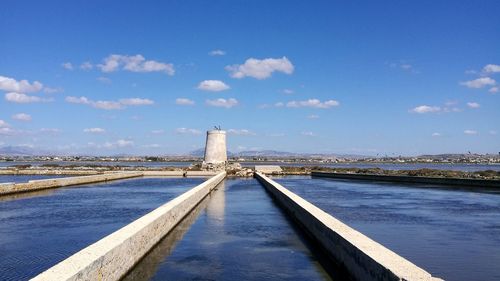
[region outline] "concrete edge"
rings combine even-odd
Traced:
[[[18,193],[36,191],[44,189],[55,188],[74,185],[79,185],[86,184],[109,181],[113,180],[126,179],[135,177],[139,177],[143,176],[143,172],[120,172],[116,173],[110,173],[94,175],[81,176],[61,178],[57,178],[36,180],[31,180],[27,182],[22,183],[18,183],[4,184],[0,185],[0,196],[6,195],[10,195]]]
[[[431,274],[422,269],[373,240],[345,224],[271,179],[260,173],[255,173],[255,176],[272,195],[279,204],[314,240],[320,244],[336,264],[342,265],[356,280],[443,280],[431,276]]]
[[[461,186],[467,186],[495,188],[500,188],[500,180],[467,179],[451,178],[428,177],[410,176],[377,175],[373,174],[358,174],[344,173],[324,172],[312,171],[310,176],[317,177],[323,177],[344,179],[367,180],[394,182],[419,183],[430,184],[448,185]]]
[[[222,172],[202,183],[140,218],[78,252],[32,279],[37,281],[44,280],[48,281],[57,280],[119,280],[172,229],[203,199],[225,178],[227,172]]]

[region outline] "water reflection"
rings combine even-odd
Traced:
[[[188,231],[173,249],[167,247],[164,254],[165,258],[161,262],[153,276],[145,275],[140,280],[201,280],[330,280],[329,276],[282,212],[273,202],[260,184],[255,179],[226,179],[224,187],[214,192],[208,200],[206,208],[202,210],[199,216]],[[130,273],[135,277],[139,275],[134,273],[135,269]],[[127,280],[132,280],[130,276]]]

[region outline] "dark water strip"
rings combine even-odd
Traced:
[[[124,280],[293,280],[332,280],[292,223],[273,201],[260,184],[255,179],[226,179],[204,202],[196,211],[197,218],[190,217],[187,222],[171,233],[144,259],[129,274]]]

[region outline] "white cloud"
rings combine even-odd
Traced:
[[[233,98],[226,99],[222,98],[218,98],[220,99],[210,100],[206,100],[206,104],[210,106],[221,107],[230,108],[235,106],[239,104],[237,100]]]
[[[120,139],[115,142],[105,142],[102,146],[93,144],[94,143],[89,143],[89,146],[95,146],[99,148],[102,147],[109,149],[121,148],[134,146],[134,142],[131,140]]]
[[[164,130],[160,129],[158,130],[152,130],[151,133],[154,134],[163,134],[164,132]]]
[[[245,129],[230,129],[226,131],[228,132],[228,134],[237,135],[246,136],[255,135],[257,134],[249,130]]]
[[[238,78],[251,77],[258,79],[265,79],[270,77],[274,71],[281,72],[288,74],[292,74],[294,70],[294,65],[285,57],[276,59],[272,58],[261,59],[250,58],[246,60],[244,64],[238,65],[238,64],[227,66],[226,65],[225,69],[230,72],[230,76],[234,78]]]
[[[64,91],[63,89],[59,87],[57,88],[48,87],[44,87],[43,90],[43,92],[49,94],[60,93]]]
[[[283,107],[284,105],[284,103],[282,102],[277,102],[276,104],[275,102],[275,107]]]
[[[469,135],[476,135],[477,133],[477,131],[473,130],[466,130],[465,129],[464,134]]]
[[[12,136],[17,134],[18,132],[15,130],[9,127],[0,127],[0,135],[8,136]]]
[[[218,49],[217,50],[213,50],[210,52],[209,53],[210,56],[222,56],[226,54],[226,52],[222,50]]]
[[[194,105],[195,103],[194,101],[187,98],[177,98],[176,100],[176,104],[179,105]]]
[[[125,99],[120,99],[119,102],[124,105],[138,106],[143,105],[151,105],[155,102],[149,99],[139,98],[127,98]]]
[[[301,135],[311,137],[313,137],[317,135],[312,132],[308,131],[303,131],[305,132],[301,132]]]
[[[199,135],[203,133],[200,130],[187,128],[178,128],[174,131],[178,134],[182,134]]]
[[[10,92],[5,94],[5,100],[15,103],[29,103],[44,102],[48,102],[53,100],[51,99],[47,99],[41,98],[37,96],[33,96],[21,93],[14,92]]]
[[[400,65],[401,69],[406,70],[410,70],[412,69],[412,65],[410,64],[402,64]]]
[[[20,121],[31,121],[32,119],[32,118],[29,114],[23,113],[20,113],[12,115],[12,119]]]
[[[483,72],[486,73],[496,73],[500,72],[500,65],[490,64],[486,65],[483,69]]]
[[[30,81],[24,80],[18,81],[12,78],[7,77],[3,76],[0,76],[0,90],[21,93],[25,93],[36,92],[40,91],[43,87],[43,84],[37,81],[35,81],[32,83],[28,82]]]
[[[97,134],[102,134],[106,132],[106,130],[102,128],[94,127],[96,128],[87,128],[82,131],[86,133]]]
[[[69,103],[84,104],[90,104],[91,102],[88,98],[81,96],[83,97],[79,97],[67,96],[65,99],[65,101]]]
[[[475,74],[478,72],[475,70],[469,69],[471,70],[467,70],[466,69],[465,74]]]
[[[292,94],[295,92],[293,90],[289,89],[284,89],[281,91],[285,94]]]
[[[124,109],[125,107],[120,102],[112,101],[93,101],[91,104],[94,108],[106,110],[113,110]]]
[[[164,72],[168,75],[174,75],[175,72],[173,64],[169,63],[164,63],[152,60],[146,60],[143,56],[139,54],[134,56],[120,55],[116,54],[112,54],[105,58],[103,64],[96,65],[104,72],[113,72],[118,70],[122,70],[134,72]]]
[[[92,70],[94,66],[93,65],[93,64],[87,61],[88,62],[85,62],[80,65],[80,69],[88,71],[88,70]]]
[[[307,116],[308,119],[319,119],[319,115],[312,114],[312,115]]]
[[[410,110],[410,112],[415,113],[421,114],[430,113],[436,113],[441,111],[441,108],[437,106],[436,106],[420,105],[422,106],[418,106]]]
[[[476,102],[468,102],[467,105],[469,108],[479,108],[480,106],[480,104]]]
[[[332,107],[338,106],[340,102],[333,100],[329,100],[322,102],[318,99],[308,99],[310,100],[298,101],[291,101],[286,104],[287,107],[306,107],[319,108],[326,109]]]
[[[69,70],[73,70],[73,66],[72,63],[68,62],[64,62],[66,63],[62,63],[61,65],[64,69]]]
[[[150,105],[154,104],[154,101],[148,99],[138,98],[133,98],[121,99],[118,101],[95,101],[91,100],[84,96],[80,97],[67,96],[65,99],[68,103],[82,104],[91,106],[98,109],[108,110],[112,110],[123,109],[127,106],[135,106]]]
[[[443,136],[439,133],[435,132],[436,133],[432,133],[432,137],[438,137]]]
[[[109,84],[113,81],[110,78],[101,76],[102,77],[97,77],[96,80],[105,84]]]
[[[10,125],[5,121],[0,119],[0,128],[10,127]]]
[[[460,82],[460,84],[469,88],[476,88],[476,89],[485,87],[486,86],[491,86],[496,85],[496,81],[493,79],[489,77],[482,77],[474,80],[467,81],[463,82]]]
[[[210,91],[217,92],[226,90],[230,88],[228,85],[223,82],[219,80],[205,80],[201,82],[200,82],[196,89],[198,89],[206,91]]]
[[[494,87],[490,88],[488,92],[493,93],[493,94],[498,92],[499,91],[498,87]]]

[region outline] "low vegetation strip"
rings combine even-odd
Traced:
[[[423,168],[425,169],[407,170],[387,170],[379,168],[332,168],[315,166],[307,167],[291,167],[283,166],[283,174],[311,174],[311,172],[321,172],[347,174],[364,174],[375,175],[398,176],[422,177],[443,178],[475,179],[490,180],[500,180],[500,171],[489,170],[479,171],[470,171],[472,172],[465,171],[447,170],[431,169]]]

